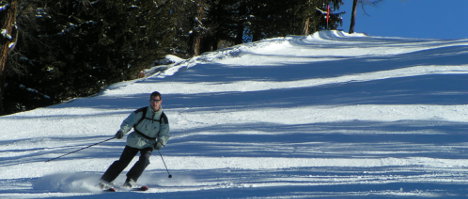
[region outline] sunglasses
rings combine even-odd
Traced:
[[[149,100],[152,102],[159,102],[163,100],[160,99],[158,100],[154,99]]]

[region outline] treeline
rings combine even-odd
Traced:
[[[306,35],[322,29],[336,29],[341,23],[340,14],[332,14],[327,26],[325,12],[328,4],[333,12],[342,4],[342,0],[291,0],[285,1],[269,0],[95,0],[0,0],[0,24],[2,28],[0,39],[4,64],[0,71],[0,114],[7,114],[49,105],[77,97],[92,95],[112,83],[137,78],[140,71],[153,65],[155,61],[171,53],[184,58],[225,47],[272,37],[291,35]],[[15,16],[13,21],[8,17],[12,12]],[[13,24],[10,29],[3,28]]]

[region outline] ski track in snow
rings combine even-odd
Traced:
[[[0,138],[0,198],[276,198],[466,198],[468,194],[468,141],[466,137],[468,116],[468,59],[468,40],[440,40],[376,37],[332,31],[324,31],[305,37],[295,36],[269,39],[212,52],[167,66],[167,70],[158,72],[146,78],[115,84],[94,97],[76,99],[66,103],[1,117],[0,124],[3,128]],[[113,140],[50,162],[46,160],[106,139],[114,133],[128,113],[146,104],[147,94],[155,90],[162,91],[164,100],[164,107],[169,118],[173,135],[168,145],[162,152],[173,178],[169,179],[159,156],[154,154],[150,165],[138,182],[151,186],[150,190],[143,192],[102,193],[94,186],[106,168],[117,159],[124,145],[124,140]],[[123,173],[115,183],[123,183],[125,177]]]

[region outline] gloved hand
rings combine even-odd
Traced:
[[[153,147],[155,150],[159,150],[165,146],[160,142],[156,142]]]
[[[120,130],[118,130],[114,137],[118,139],[119,139],[123,138],[124,134],[124,132]]]

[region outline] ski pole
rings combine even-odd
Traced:
[[[159,149],[158,152],[164,165],[166,170],[168,174],[168,178],[172,178],[172,176],[169,171],[163,157]]]
[[[70,154],[75,153],[80,151],[91,147],[97,145],[108,141],[115,138],[116,137],[113,137],[109,138],[100,142],[87,146],[83,148],[81,148],[77,150],[64,154],[54,158],[49,159],[46,161],[44,162],[49,162],[60,158]]]

